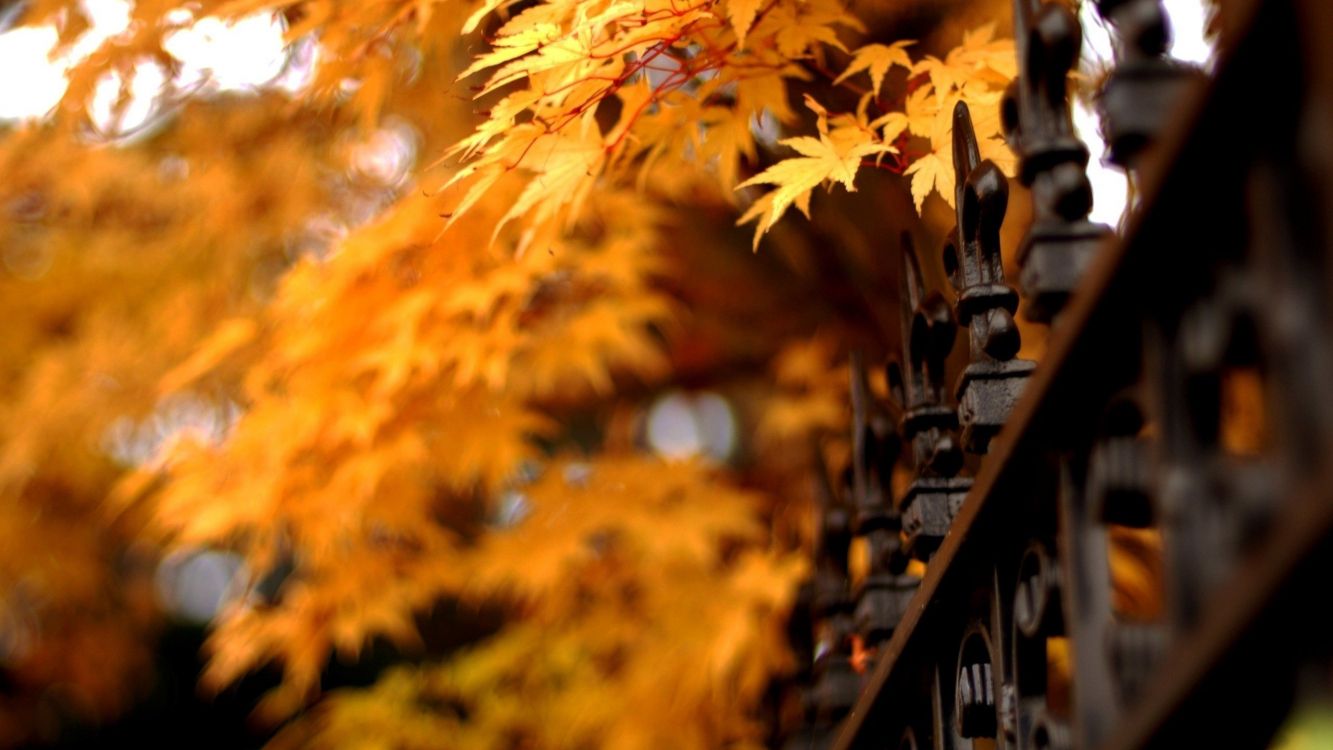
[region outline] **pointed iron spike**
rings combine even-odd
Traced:
[[[970,362],[957,383],[958,418],[963,428],[962,439],[970,452],[983,453],[1008,416],[1009,408],[1015,401],[1034,363],[1011,359],[1018,349],[1018,332],[1009,316],[1018,306],[1018,294],[1006,283],[1000,249],[999,231],[1007,208],[1008,180],[991,161],[981,161],[976,138],[967,106],[960,101],[954,110],[953,146],[958,183],[956,209],[958,224],[953,241],[957,257],[945,261],[962,265],[954,283],[958,293],[956,308],[959,323],[970,328]],[[1024,132],[1025,140],[1032,134]]]
[[[926,362],[937,372],[942,372],[942,365],[953,347],[957,334],[957,326],[948,301],[938,292],[932,292],[922,304],[921,315],[929,334],[925,354]]]
[[[913,243],[910,234],[904,232],[901,236],[900,301],[900,325],[902,337],[902,348],[906,351],[910,344],[913,320],[923,301],[925,286]]]
[[[1098,0],[1096,4],[1099,15],[1110,25],[1117,62],[1105,81],[1099,99],[1111,162],[1127,169],[1135,168],[1138,158],[1167,125],[1173,111],[1187,89],[1201,84],[1205,77],[1198,68],[1171,58],[1168,53],[1171,38],[1169,18],[1161,0]]]
[[[1032,29],[1035,39],[1039,40],[1047,87],[1053,103],[1060,103],[1064,101],[1068,73],[1077,63],[1082,43],[1081,27],[1076,17],[1070,9],[1058,3],[1047,3],[1035,17]],[[1033,44],[1034,54],[1038,45]]]
[[[853,414],[853,429],[858,432],[869,424],[869,405],[870,394],[863,353],[859,350],[853,350],[850,354],[850,392]]]
[[[896,460],[897,452],[901,450],[900,436],[897,431],[896,427],[902,421],[904,408],[894,397],[885,400],[876,402],[879,413],[882,420],[879,424],[883,429],[888,447],[886,450],[895,456],[892,460]],[[893,364],[892,360],[886,360],[885,364],[886,372],[891,369]],[[890,388],[890,394],[892,394],[892,378],[886,381]]]
[[[1027,37],[1028,32],[1032,25],[1031,20],[1041,5],[1041,0],[1014,0],[1014,40],[1017,48],[1022,49]]]
[[[901,405],[905,410],[914,408],[921,399],[921,382],[916,350],[919,345],[917,341],[916,324],[923,296],[924,283],[910,235],[905,232],[902,236],[900,279],[900,325],[901,337],[900,346],[904,360],[903,365],[905,380]]]
[[[956,293],[961,293],[968,283],[962,264],[962,251],[959,228],[956,223],[946,235],[941,250],[941,258],[945,272],[950,284]]]
[[[822,517],[824,512],[836,503],[828,468],[822,451],[816,443],[813,447],[815,483],[814,484],[816,529],[817,535],[822,528]]]
[[[958,212],[963,241],[968,246],[978,245],[979,259],[982,266],[982,283],[1002,283],[1003,273],[996,276],[994,272],[999,251],[999,232],[1007,209],[1008,193],[1008,180],[998,168],[988,160],[973,169],[963,182],[960,192],[960,204]]]
[[[1022,104],[1021,79],[1015,77],[1006,87],[1001,100],[1001,127],[1006,142],[1015,153],[1022,153],[1022,116],[1021,112]]]
[[[907,402],[907,395],[905,389],[905,384],[902,364],[898,359],[894,358],[889,361],[886,365],[886,377],[893,400],[899,404],[905,406]]]
[[[968,106],[961,98],[955,105],[953,113],[953,157],[955,169],[957,206],[961,206],[964,186],[968,176],[981,162],[978,144]],[[960,213],[960,226],[962,222]]]
[[[950,305],[940,292],[927,287],[911,237],[903,235],[901,245],[900,296],[902,339],[901,366],[891,365],[890,382],[903,409],[902,434],[910,443],[914,478],[904,494],[896,500],[906,544],[883,548],[880,564],[892,575],[905,574],[909,556],[924,560],[938,547],[948,530],[956,497],[960,497],[970,481],[954,476],[961,467],[961,454],[951,434],[958,424],[944,389],[944,362],[952,348],[957,328]],[[960,293],[970,285],[975,262],[966,255],[972,240],[955,228],[946,244],[944,266],[952,284]],[[964,139],[956,142],[963,161],[980,158]],[[964,106],[960,115],[965,119],[969,116]]]
[[[956,331],[950,306],[937,291],[927,291],[920,265],[909,235],[903,234],[902,243],[900,286],[900,313],[903,387],[901,405],[905,410],[938,403],[938,381],[942,380],[943,362],[952,346]]]
[[[947,303],[943,303],[944,319],[940,318],[941,295],[927,289],[911,234],[903,231],[900,235],[899,312],[901,353],[895,362],[889,362],[887,370],[892,400],[888,405],[892,413],[894,425],[909,417],[907,413],[922,406],[937,403],[937,389],[927,371],[935,369],[933,352],[938,348],[937,337],[948,334],[951,347],[953,331],[942,330],[952,324],[952,315]]]
[[[852,425],[853,451],[852,463],[854,504],[858,506],[864,503],[869,489],[869,479],[868,475],[870,461],[868,440],[870,427],[870,393],[863,353],[858,350],[852,350],[850,357],[850,391],[853,415]]]
[[[815,530],[814,549],[816,561],[845,575],[847,567],[847,554],[851,536],[851,516],[845,502],[831,487],[822,456],[816,449],[815,516]]]
[[[986,161],[973,171],[967,180],[968,193],[975,196],[978,212],[975,239],[979,240],[981,252],[986,256],[984,262],[992,266],[991,271],[1000,270],[990,282],[1003,283],[1004,277],[1000,261],[1000,230],[1006,213],[1009,192],[1008,179],[992,162]]]
[[[1065,305],[1108,229],[1086,219],[1091,205],[1091,189],[1085,170],[1090,154],[1077,136],[1071,115],[1068,76],[1078,61],[1083,36],[1077,15],[1064,3],[1047,0],[1015,0],[1016,46],[1020,72],[1002,104],[1002,117],[1007,139],[1019,157],[1017,178],[1032,190],[1033,222],[1017,253],[1020,283],[1026,295],[1027,317],[1048,323]]]

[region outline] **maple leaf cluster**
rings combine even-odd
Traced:
[[[541,3],[520,12],[497,29],[494,50],[479,57],[462,76],[491,71],[478,94],[504,93],[475,132],[452,149],[466,164],[448,182],[469,185],[461,211],[503,174],[519,169],[532,178],[504,221],[523,215],[534,222],[577,216],[595,184],[623,180],[681,190],[659,172],[695,158],[709,163],[723,192],[770,184],[776,189],[755,200],[738,221],[758,220],[754,244],[793,204],[808,217],[811,192],[821,184],[839,184],[851,191],[862,165],[880,165],[885,155],[898,155],[897,170],[909,175],[918,212],[932,188],[953,205],[949,114],[957,101],[966,101],[979,115],[975,125],[984,155],[1011,172],[1015,161],[1000,135],[999,101],[1016,68],[1012,41],[993,39],[993,25],[972,31],[943,59],[927,54],[914,63],[908,52],[912,40],[868,44],[852,51],[849,64],[831,83],[836,87],[865,71],[872,81],[852,112],[833,114],[807,93],[804,104],[817,115],[816,134],[789,137],[778,142],[798,153],[741,182],[738,178],[742,161],[754,162],[759,139],[754,126],[766,117],[791,126],[797,119],[787,96],[790,83],[808,80],[830,51],[848,52],[838,32],[864,28],[839,2],[728,2],[721,13],[709,2],[683,6],[669,0],[658,3]],[[880,98],[886,75],[897,66],[909,77],[906,95],[897,103]],[[906,133],[924,140],[926,147],[903,154]]]

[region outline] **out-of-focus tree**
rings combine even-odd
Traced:
[[[999,137],[998,98],[1015,69],[1013,46],[994,32],[1003,4],[899,1],[860,9],[837,0],[426,0],[347,3],[330,0],[138,0],[125,27],[71,65],[68,90],[51,117],[12,126],[0,139],[0,310],[0,670],[0,744],[44,736],[51,711],[102,721],[131,704],[159,622],[152,567],[164,556],[211,550],[238,556],[237,590],[213,621],[203,686],[216,690],[270,664],[283,678],[256,709],[268,721],[298,717],[277,736],[279,744],[494,747],[720,747],[762,743],[759,713],[769,681],[789,668],[781,625],[805,568],[813,442],[835,454],[846,423],[844,353],[853,344],[878,355],[896,344],[893,290],[899,231],[933,242],[946,226],[954,193],[948,123],[955,101],[971,104],[985,155],[1008,169],[1013,160]],[[184,74],[172,40],[192,27],[275,13],[291,43],[283,79],[237,93]],[[458,651],[436,654],[422,620],[441,601],[502,613],[495,633]],[[320,696],[321,673],[381,640],[414,657],[368,689]],[[66,50],[90,33],[85,5],[34,0],[21,22],[54,25]],[[125,132],[144,69],[162,78],[147,122]],[[810,220],[782,220],[793,205]]]

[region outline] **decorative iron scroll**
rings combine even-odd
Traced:
[[[954,109],[957,225],[946,240],[942,260],[955,295],[953,315],[944,295],[928,286],[910,237],[901,237],[901,352],[887,369],[892,406],[873,399],[861,357],[852,361],[853,455],[839,495],[825,488],[816,579],[809,592],[817,633],[806,723],[784,747],[1105,750],[1194,747],[1263,748],[1298,699],[1333,696],[1333,633],[1306,611],[1333,573],[1333,289],[1333,133],[1333,55],[1314,49],[1308,19],[1333,19],[1322,0],[1250,2],[1251,28],[1222,59],[1217,79],[1189,117],[1166,117],[1194,72],[1164,57],[1168,30],[1158,1],[1100,0],[1096,6],[1116,28],[1118,65],[1102,94],[1113,160],[1134,167],[1144,198],[1124,240],[1087,221],[1086,150],[1072,135],[1065,82],[1079,47],[1079,25],[1062,3],[1015,0],[1021,75],[1005,101],[1006,131],[1022,158],[1019,178],[1033,189],[1034,224],[1021,249],[1023,285],[1038,319],[1061,315],[1040,368],[1018,358],[1017,293],[1006,284],[998,237],[1009,195],[1003,174],[981,160],[966,105]],[[846,558],[852,533],[864,538],[870,565],[853,604]],[[958,330],[967,332],[968,356],[950,393],[948,364]],[[864,676],[851,670],[855,639],[877,660]],[[892,497],[892,473],[901,453],[911,476],[900,498]],[[1277,112],[1255,112],[1253,92],[1265,86]],[[927,564],[921,580],[906,574],[909,557]],[[1222,148],[1232,148],[1230,171],[1215,170]],[[1087,265],[1094,246],[1108,261]]]

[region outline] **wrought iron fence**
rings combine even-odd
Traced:
[[[1333,631],[1322,613],[1333,562],[1333,193],[1333,4],[1322,0],[1230,0],[1221,4],[1224,30],[1216,74],[1209,78],[1165,56],[1169,32],[1160,0],[1097,0],[1096,7],[1115,32],[1117,64],[1100,97],[1111,161],[1133,171],[1142,196],[1122,237],[1089,220],[1088,151],[1073,133],[1066,83],[1082,38],[1076,16],[1056,0],[1015,0],[1015,25],[1020,74],[1001,105],[1005,130],[1020,159],[1018,179],[1031,190],[1034,220],[1017,254],[1026,316],[1052,326],[1040,365],[1019,358],[1018,293],[1006,283],[998,232],[1007,208],[1008,183],[996,166],[980,159],[966,106],[954,111],[957,224],[938,256],[919,252],[903,237],[901,287],[902,354],[887,370],[892,399],[880,403],[866,384],[866,362],[853,358],[853,453],[841,487],[823,487],[816,570],[792,622],[792,640],[804,661],[805,723],[784,738],[788,748],[1264,748],[1293,705],[1309,694],[1331,693]],[[1146,562],[1148,601],[1129,607],[1121,580],[1125,560]],[[848,576],[848,553],[853,537],[863,537],[870,566],[854,590]],[[919,268],[939,256],[953,291],[930,289]],[[906,490],[895,494],[891,477],[904,449],[913,474]],[[962,372],[945,372],[959,332],[970,344]],[[854,644],[874,661],[868,670],[853,670]],[[912,575],[912,559],[925,562],[925,576]]]

